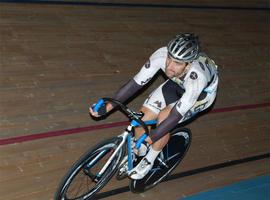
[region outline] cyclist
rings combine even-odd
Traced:
[[[168,78],[167,80],[151,93],[144,103],[140,110],[144,113],[143,120],[150,120],[157,119],[158,123],[156,129],[152,130],[145,141],[150,145],[149,150],[140,162],[135,166],[130,175],[131,179],[142,179],[151,169],[156,158],[168,141],[170,137],[169,132],[178,125],[189,119],[212,105],[216,97],[218,81],[217,65],[206,54],[202,52],[199,44],[199,40],[197,35],[193,33],[184,33],[178,35],[169,42],[167,46],[160,48],[153,53],[148,60],[142,67],[140,71],[116,92],[113,98],[123,103],[146,85],[159,70],[162,70]],[[107,103],[100,108],[98,112],[94,112],[90,107],[89,111],[93,117],[99,117],[105,114],[113,108],[113,104]],[[137,128],[135,132],[135,139],[143,134],[143,128]],[[143,155],[140,150],[144,151],[145,145],[142,146],[137,154]]]

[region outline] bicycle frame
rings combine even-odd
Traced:
[[[120,102],[116,100],[109,98],[100,98],[97,103],[92,106],[94,112],[97,112],[101,106],[105,105],[105,101],[108,101],[120,107],[121,110],[131,119],[131,123],[128,126],[123,134],[118,136],[123,138],[122,142],[121,142],[105,164],[100,171],[96,176],[97,177],[101,177],[113,159],[126,142],[127,142],[128,158],[128,171],[130,171],[133,169],[132,158],[132,152],[131,141],[132,133],[135,127],[141,126],[145,131],[145,133],[140,136],[136,142],[135,146],[136,150],[140,148],[141,144],[147,137],[149,133],[149,130],[147,126],[152,125],[154,125],[158,122],[155,120],[142,121],[141,119],[143,115],[134,112]]]
[[[123,145],[127,143],[127,147],[128,165],[128,171],[130,171],[133,169],[132,156],[132,142],[131,144],[132,137],[132,133],[135,127],[141,126],[134,120],[131,121],[131,122],[123,133],[117,137],[122,137],[122,141],[121,142],[105,164],[100,171],[96,176],[99,177],[103,176],[102,175],[106,170],[109,165],[113,159],[117,154],[123,146]],[[138,149],[140,148],[142,142],[146,139],[147,135],[145,134],[143,134],[137,141],[135,145],[135,148]],[[149,121],[145,121],[143,122],[147,125],[154,125],[158,122],[155,120],[147,120]]]

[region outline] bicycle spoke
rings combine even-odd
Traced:
[[[75,196],[73,195],[77,196],[81,196],[79,194],[79,192],[83,190],[80,189],[83,187],[83,183],[84,181],[75,180],[75,182],[71,185],[71,189],[67,192],[67,196],[70,197]],[[80,178],[83,179],[88,178],[85,176],[83,177]]]
[[[167,157],[167,162],[171,160],[177,156],[181,154],[179,153],[178,153],[174,154],[174,155],[169,157],[168,159]]]
[[[83,183],[81,181],[80,184],[76,194],[77,197],[79,193],[80,192],[82,187],[83,187]],[[85,179],[85,178],[84,177],[84,179]]]
[[[62,199],[69,200],[82,199],[86,199],[90,198],[106,184],[110,179],[115,172],[118,165],[124,155],[123,149],[119,148],[119,149],[113,158],[111,158],[118,146],[122,142],[122,138],[113,138],[107,140],[93,148],[88,151],[81,159],[77,161],[68,173],[58,190],[56,194],[56,199],[58,200]],[[103,169],[102,175],[99,175],[101,170],[105,164],[107,162],[107,167]],[[108,161],[110,157],[112,161],[108,162]]]
[[[160,165],[163,166],[167,168],[169,168],[169,167],[163,160],[158,157],[157,160],[158,160]],[[168,160],[167,159],[167,161],[168,161]]]
[[[151,173],[147,179],[146,179],[145,183],[146,183],[152,178],[150,177],[154,177],[152,176],[158,171],[162,169],[159,167],[156,168],[150,170],[152,171],[150,171]]]
[[[180,128],[175,130],[172,134],[172,136],[167,145],[165,146],[155,162],[153,169],[151,169],[149,173],[142,179],[138,180],[131,180],[129,185],[131,191],[136,193],[141,192],[143,192],[153,187],[166,178],[171,171],[179,164],[185,155],[189,148],[191,140],[191,134],[189,130],[185,128]]]

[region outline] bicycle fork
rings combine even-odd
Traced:
[[[107,168],[110,164],[114,158],[121,149],[125,143],[129,134],[126,130],[122,135],[118,136],[123,138],[121,142],[113,153],[105,164],[100,171],[96,174],[96,178],[99,179],[103,174],[106,170]]]

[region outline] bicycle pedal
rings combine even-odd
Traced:
[[[128,174],[127,163],[123,163],[122,166],[120,166],[117,172],[116,177],[117,180],[122,180],[126,178],[127,176],[128,178]]]

